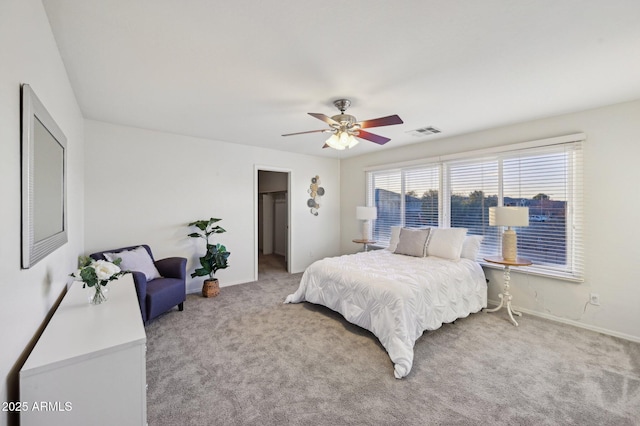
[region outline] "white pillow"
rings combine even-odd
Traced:
[[[387,250],[392,251],[390,252],[395,252],[399,239],[400,231],[402,227],[400,226],[392,226],[391,229],[391,233],[389,245],[388,244]]]
[[[145,273],[147,281],[162,277],[155,266],[149,254],[144,247],[140,246],[132,250],[113,253],[103,253],[104,257],[109,261],[112,262],[121,257],[122,260],[119,266],[122,271],[137,271]]]
[[[427,247],[427,255],[439,257],[452,260],[459,260],[461,253],[463,244],[467,231],[465,228],[432,228]]]
[[[483,240],[483,236],[479,235],[467,235],[464,240],[460,257],[463,258],[470,259],[476,261],[480,247]]]
[[[426,254],[426,247],[429,236],[430,228],[422,229],[418,229],[402,228],[400,231],[399,240],[394,253],[407,255],[417,257],[424,257]]]

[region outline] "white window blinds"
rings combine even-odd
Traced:
[[[450,203],[450,221],[443,221],[443,225],[468,229],[468,235],[483,235],[484,237],[479,256],[488,256],[500,251],[500,244],[501,240],[497,227],[489,227],[489,207],[498,205],[499,193],[499,160],[495,158],[486,158],[482,159],[451,162],[446,167],[449,171],[450,193],[448,198]]]
[[[368,175],[368,205],[377,206],[377,219],[374,221],[372,229],[372,239],[381,245],[388,246],[392,226],[402,225],[402,195],[403,191],[401,183],[401,170],[387,170]]]
[[[439,223],[439,215],[440,169],[438,165],[427,166],[405,170],[402,171],[405,193],[404,226],[415,228],[428,227],[437,227]]]
[[[530,259],[534,264],[529,269],[535,272],[543,273],[547,272],[570,278],[578,279],[582,277],[584,268],[583,261],[582,222],[583,209],[582,190],[582,151],[580,143],[573,143],[529,149],[507,155],[503,162],[503,205],[523,205],[529,208],[529,226],[517,228],[519,256]]]

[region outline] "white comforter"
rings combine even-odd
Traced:
[[[419,258],[395,254],[384,249],[325,259],[316,262],[307,268],[303,275],[298,290],[286,298],[285,303],[298,303],[304,301],[322,305],[342,314],[346,320],[370,331],[376,336],[387,351],[394,365],[395,378],[402,378],[410,372],[413,361],[413,349],[415,342],[425,330],[434,330],[445,324],[485,308],[487,301],[487,286],[483,271],[479,264],[466,258],[454,261],[433,257]]]

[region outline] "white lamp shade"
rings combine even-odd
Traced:
[[[523,207],[504,206],[500,207],[489,207],[489,226],[529,226],[529,211],[528,207]]]
[[[349,136],[349,143],[348,148],[350,149],[357,145],[359,142],[354,136],[350,135]]]
[[[341,145],[339,137],[335,134],[332,135],[332,136],[327,139],[325,143],[332,148],[336,149],[337,150],[344,150],[346,146]]]
[[[349,134],[346,132],[340,132],[338,137],[339,139],[339,144],[344,147],[348,147],[350,143],[349,138]]]
[[[377,219],[377,207],[357,206],[356,213],[356,218],[359,220],[373,220]]]

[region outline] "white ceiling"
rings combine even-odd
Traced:
[[[179,0],[42,0],[82,112],[86,118],[154,130],[294,152],[342,158],[463,133],[640,98],[640,0],[340,0]],[[325,124],[305,113],[337,114],[331,101],[348,97],[353,103],[347,112],[362,120],[398,114],[405,124],[367,130],[393,139],[383,147],[365,140],[352,150],[340,152],[321,148],[327,136],[323,133],[286,137],[281,134],[326,128]],[[441,128],[442,135],[417,138],[405,132],[431,125]]]

